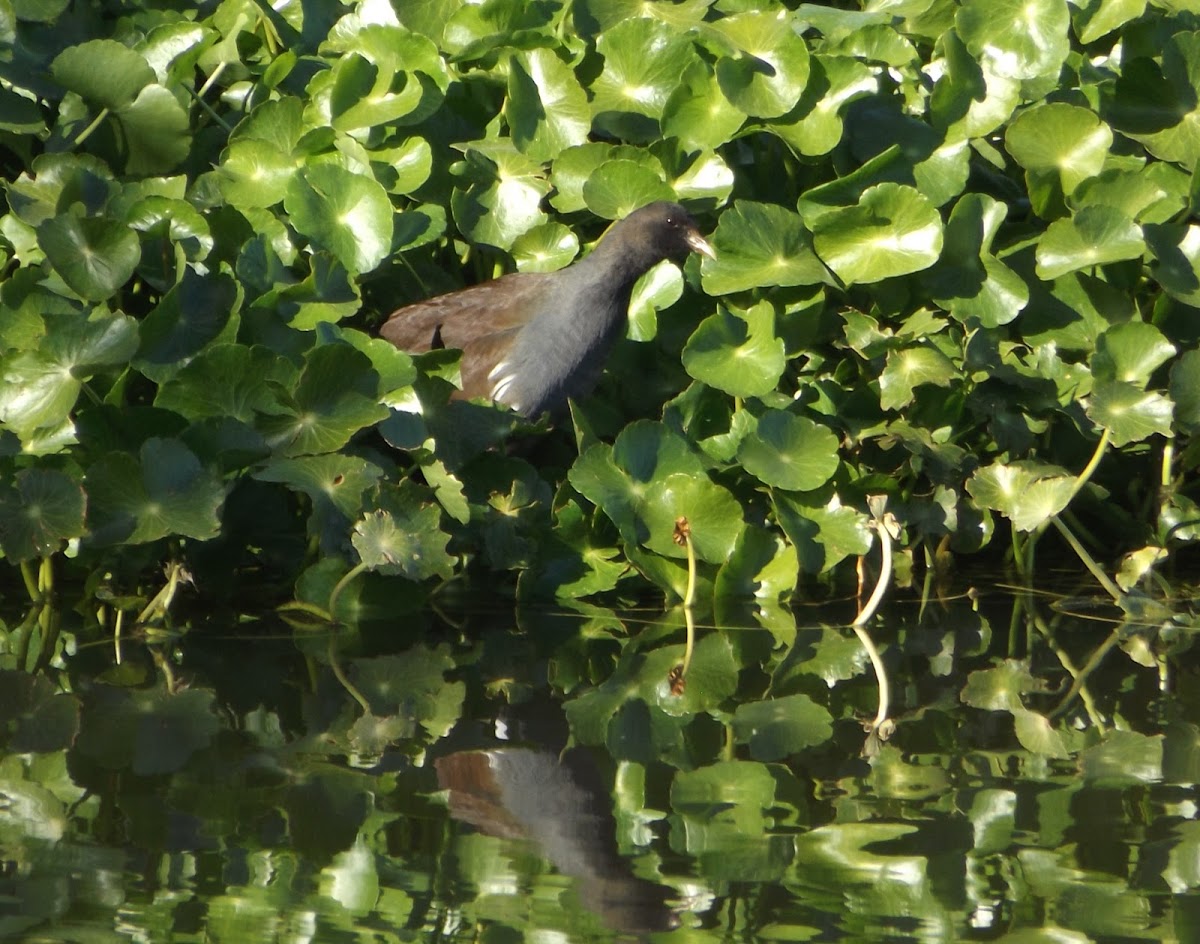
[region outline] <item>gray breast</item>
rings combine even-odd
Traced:
[[[568,398],[582,398],[593,390],[602,372],[606,358],[624,323],[629,301],[627,290],[613,295],[587,283],[569,285],[521,329],[508,352],[488,374],[492,398],[531,418],[546,410],[557,414],[566,410]]]

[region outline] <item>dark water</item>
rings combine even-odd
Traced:
[[[1200,826],[1195,782],[1200,778],[1200,694],[1190,621],[1173,606],[1131,619],[1089,594],[1020,594],[978,583],[925,599],[899,593],[871,627],[892,681],[894,735],[865,758],[863,720],[874,716],[878,688],[857,638],[841,626],[854,612],[850,601],[703,615],[684,695],[671,695],[663,668],[677,664],[684,636],[681,614],[480,610],[472,606],[384,619],[370,613],[340,640],[347,675],[371,710],[368,714],[328,669],[328,633],[291,631],[274,621],[194,619],[186,636],[126,642],[119,667],[110,640],[70,639],[56,667],[40,677],[8,669],[0,677],[5,750],[0,759],[0,937],[6,940],[254,942],[688,940],[1102,942],[1200,940]],[[1071,675],[1088,670],[1078,693]]]

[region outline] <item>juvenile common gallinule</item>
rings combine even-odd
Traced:
[[[444,347],[461,349],[462,397],[485,397],[501,402],[528,417],[565,411],[568,397],[581,398],[595,388],[609,351],[626,321],[633,283],[664,258],[681,263],[691,251],[714,255],[690,214],[676,202],[656,202],[641,208],[614,225],[588,257],[553,273],[517,273],[401,308],[390,315],[379,334],[406,352],[418,353]]]

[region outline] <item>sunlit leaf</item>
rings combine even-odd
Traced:
[[[946,387],[958,376],[958,371],[951,360],[933,345],[915,345],[888,352],[886,365],[879,378],[880,392],[880,406],[886,410],[900,408],[912,402],[916,386],[927,384]]]
[[[710,26],[734,47],[730,54],[717,60],[716,73],[722,91],[732,104],[747,114],[758,117],[776,117],[792,109],[799,100],[809,76],[809,54],[803,39],[793,30],[791,21],[780,12],[754,11],[726,17],[713,22]]]
[[[1090,206],[1081,210],[1073,217],[1056,221],[1050,225],[1038,244],[1037,253],[1037,274],[1042,279],[1051,280],[1070,272],[1129,259],[1139,258],[1146,248],[1140,227],[1114,208],[1105,206]]]
[[[817,254],[845,283],[870,283],[924,269],[935,263],[942,249],[943,236],[941,219],[935,208],[917,190],[896,184],[884,183],[870,188],[861,195],[858,206],[833,210],[822,216],[814,225],[813,243]]]
[[[1097,381],[1117,380],[1145,387],[1156,369],[1168,361],[1176,352],[1176,346],[1170,343],[1158,328],[1145,322],[1132,321],[1112,326],[1098,338],[1096,353],[1093,357],[1091,366],[1092,372]]]
[[[658,137],[659,123],[669,98],[678,86],[685,71],[697,61],[697,54],[687,37],[656,19],[629,17],[604,32],[597,40],[596,47],[603,60],[603,68],[590,87],[593,121],[597,127],[626,140],[649,141]]]
[[[585,143],[590,129],[590,114],[587,98],[569,66],[548,49],[536,49],[514,56],[510,61],[507,98],[505,109],[516,147],[535,160],[550,160],[567,147]]]
[[[796,214],[780,206],[739,200],[732,208],[723,213],[710,240],[714,248],[715,258],[703,260],[701,268],[705,291],[713,295],[726,294],[760,286],[783,286],[819,283],[828,280],[827,272],[812,250],[812,237]]]
[[[752,474],[765,484],[790,490],[811,491],[825,484],[838,468],[839,462],[837,438],[831,430],[805,417],[780,410],[769,410],[759,418],[754,432],[743,439],[738,452],[738,461]]]
[[[1097,383],[1087,407],[1087,415],[1100,426],[1111,432],[1113,445],[1119,447],[1145,439],[1151,435],[1157,434],[1169,437],[1172,433],[1171,423],[1173,412],[1173,403],[1160,393],[1145,390],[1137,384],[1119,380]]]
[[[836,496],[829,499],[818,492],[811,496],[775,490],[772,494],[775,513],[781,527],[797,550],[802,573],[815,575],[829,571],[848,556],[865,555],[872,545],[872,537],[867,516],[853,508],[842,505]]]
[[[285,206],[295,227],[318,246],[329,251],[352,272],[359,273],[373,270],[391,250],[393,208],[385,191],[374,179],[350,171],[335,164],[307,166],[289,181],[285,197]]]
[[[1033,79],[1057,74],[1069,51],[1069,10],[1066,0],[966,0],[956,15],[955,26],[970,52],[986,64],[987,68],[998,75],[1016,79]]]
[[[467,152],[467,176],[472,182],[468,190],[455,190],[450,201],[455,221],[464,234],[473,241],[508,249],[517,238],[548,220],[538,205],[550,187],[539,166],[513,149],[495,148],[486,153],[472,149]]]
[[[1030,174],[1031,186],[1038,176],[1053,176],[1064,194],[1070,197],[1082,182],[1096,176],[1102,168],[1113,141],[1112,130],[1090,110],[1070,104],[1056,102],[1037,106],[1021,113],[1006,129],[1005,143],[1010,154]]]
[[[774,389],[779,381],[786,364],[784,342],[775,334],[775,313],[769,302],[762,302],[745,312],[738,314],[723,308],[702,322],[689,339],[683,351],[683,365],[694,378],[735,396],[760,396]]]
[[[997,463],[980,469],[967,481],[966,489],[981,507],[1000,512],[1011,520],[1014,528],[1021,531],[1030,531],[1057,515],[1067,506],[1075,492],[1075,479],[1060,469],[1039,467],[1031,463],[1015,463],[1006,465]]]

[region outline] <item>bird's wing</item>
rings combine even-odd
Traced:
[[[380,336],[407,352],[420,353],[439,347],[466,349],[473,342],[488,335],[518,328],[546,307],[548,286],[545,275],[538,273],[513,273],[494,280],[409,305],[392,313],[380,330]]]

